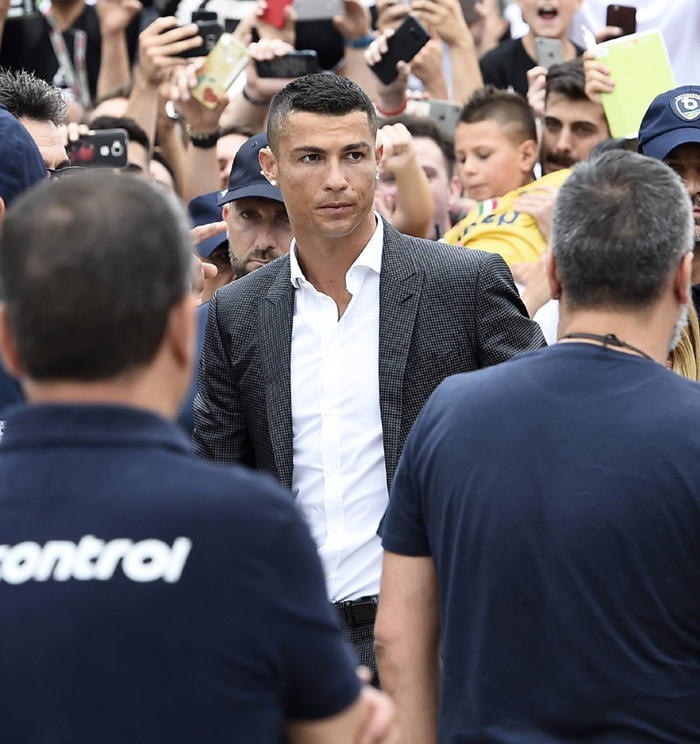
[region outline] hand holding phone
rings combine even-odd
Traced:
[[[224,31],[223,27],[218,23],[217,15],[214,11],[196,10],[192,14],[192,23],[197,23],[198,35],[202,38],[202,43],[195,47],[179,52],[176,56],[184,58],[204,57],[209,54]]]
[[[229,88],[238,75],[244,70],[251,58],[250,52],[232,35],[224,33],[205,60],[199,72],[197,85],[191,90],[191,95],[204,106],[211,109],[216,108],[220,100],[225,97]]]
[[[258,77],[265,78],[296,78],[315,73],[320,70],[317,53],[313,50],[304,50],[300,51],[292,51],[268,60],[255,60],[255,66]]]
[[[71,165],[87,167],[101,167],[122,168],[127,165],[127,152],[128,136],[125,129],[107,129],[103,130],[91,131],[68,143],[66,149]]]
[[[608,26],[621,28],[622,36],[629,35],[636,33],[636,7],[632,6],[627,6],[615,4],[607,5],[606,24]]]
[[[391,37],[387,39],[387,50],[378,62],[371,65],[372,71],[385,85],[389,85],[397,77],[398,73],[396,66],[399,61],[409,62],[431,38],[424,26],[413,15],[408,15],[401,25]]]
[[[543,37],[536,37],[535,42],[536,56],[538,65],[548,70],[555,64],[560,64],[564,62],[564,51],[562,43],[559,39],[554,39]]]

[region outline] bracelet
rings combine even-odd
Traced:
[[[359,38],[354,39],[350,39],[344,38],[344,45],[351,48],[358,49],[363,49],[368,47],[374,40],[374,36],[370,31],[366,36]]]
[[[408,104],[408,100],[406,97],[401,107],[396,110],[391,112],[382,110],[377,102],[375,100],[375,108],[378,114],[385,117],[391,117],[398,116],[406,110]]]
[[[208,133],[204,134],[195,132],[189,122],[186,126],[187,133],[193,146],[204,149],[209,149],[215,147],[219,139],[219,130],[212,133]]]
[[[242,91],[243,98],[250,104],[256,106],[267,106],[270,104],[270,100],[266,101],[262,101],[257,99],[252,98],[247,92],[245,86]]]

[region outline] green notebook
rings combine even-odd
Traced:
[[[655,30],[622,37],[604,42],[596,46],[596,57],[611,70],[611,76],[615,82],[613,92],[601,94],[601,99],[612,136],[625,138],[636,137],[643,117],[649,105],[656,96],[675,87],[675,83],[664,42],[660,32]]]

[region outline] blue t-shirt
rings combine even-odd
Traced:
[[[507,744],[621,744],[630,742],[698,744],[700,735],[700,387],[647,359],[588,344],[563,344],[523,356],[495,368],[448,378],[427,403],[407,442],[395,480],[383,528],[383,547],[398,554],[433,557],[439,584],[444,666],[440,708],[440,742]]]
[[[221,467],[195,459],[181,431],[152,414],[123,407],[44,405],[10,412],[0,455],[0,742],[20,744],[111,744],[276,743],[283,741],[283,720],[326,718],[353,704],[360,690],[353,665],[326,597],[324,579],[311,536],[290,497],[269,478],[235,466]]]

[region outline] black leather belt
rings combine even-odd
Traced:
[[[334,606],[343,625],[351,627],[369,623],[374,623],[376,617],[378,604],[378,595],[362,597],[357,600],[352,600],[335,603]]]

